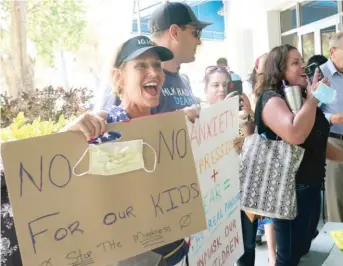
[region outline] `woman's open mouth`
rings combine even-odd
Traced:
[[[307,77],[306,73],[302,73],[300,76],[303,78],[307,79]]]
[[[157,96],[158,92],[158,86],[157,82],[147,82],[147,83],[143,85],[145,91],[152,96]]]

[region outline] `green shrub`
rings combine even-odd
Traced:
[[[69,120],[65,119],[63,113],[59,118],[57,122],[53,122],[51,119],[47,121],[42,121],[39,117],[32,122],[28,122],[28,119],[24,115],[24,113],[20,112],[17,117],[13,119],[13,122],[8,127],[1,129],[0,136],[1,141],[9,141],[23,139],[40,136],[47,135],[54,133],[56,133],[61,130],[64,126],[74,119],[72,116]]]
[[[10,97],[5,94],[0,94],[1,128],[8,127],[22,111],[25,115],[26,122],[32,124],[39,116],[41,121],[52,121],[53,123],[57,122],[62,115],[67,119],[82,114],[87,110],[93,96],[88,88],[73,88],[67,91],[66,91],[61,88],[54,89],[51,85],[42,90],[38,90],[22,93],[16,98]]]

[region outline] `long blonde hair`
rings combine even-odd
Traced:
[[[118,83],[119,82],[117,72],[118,70],[122,71],[123,70],[125,66],[125,62],[122,63],[118,66],[116,66],[116,63],[122,51],[124,44],[123,42],[118,48],[116,52],[111,66],[112,66],[110,74],[110,78],[112,89],[115,95],[121,98],[123,94],[123,88],[120,87]]]

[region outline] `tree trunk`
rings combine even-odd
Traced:
[[[26,25],[26,1],[16,0],[11,2],[11,26],[10,30],[11,40],[10,53],[7,58],[1,57],[1,65],[5,78],[8,94],[14,97],[18,97],[18,93],[27,92],[34,89],[34,71],[33,60],[29,56],[27,52]]]

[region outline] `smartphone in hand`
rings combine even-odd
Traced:
[[[227,93],[229,94],[234,92],[237,96],[238,94],[240,98],[240,103],[239,110],[242,110],[241,101],[241,96],[243,92],[243,88],[242,81],[240,80],[236,80],[232,81],[228,81],[227,86]]]
[[[238,95],[242,95],[243,91],[243,87],[242,82],[241,80],[235,80],[233,81],[228,81],[227,86],[227,93],[229,94],[233,92],[237,92]]]
[[[318,64],[316,63],[314,63],[310,64],[310,65],[306,67],[305,72],[306,74],[309,78],[312,84],[313,80],[313,78],[316,70],[318,67],[319,71],[319,76],[318,81],[322,80],[324,77],[324,75],[321,70]]]

